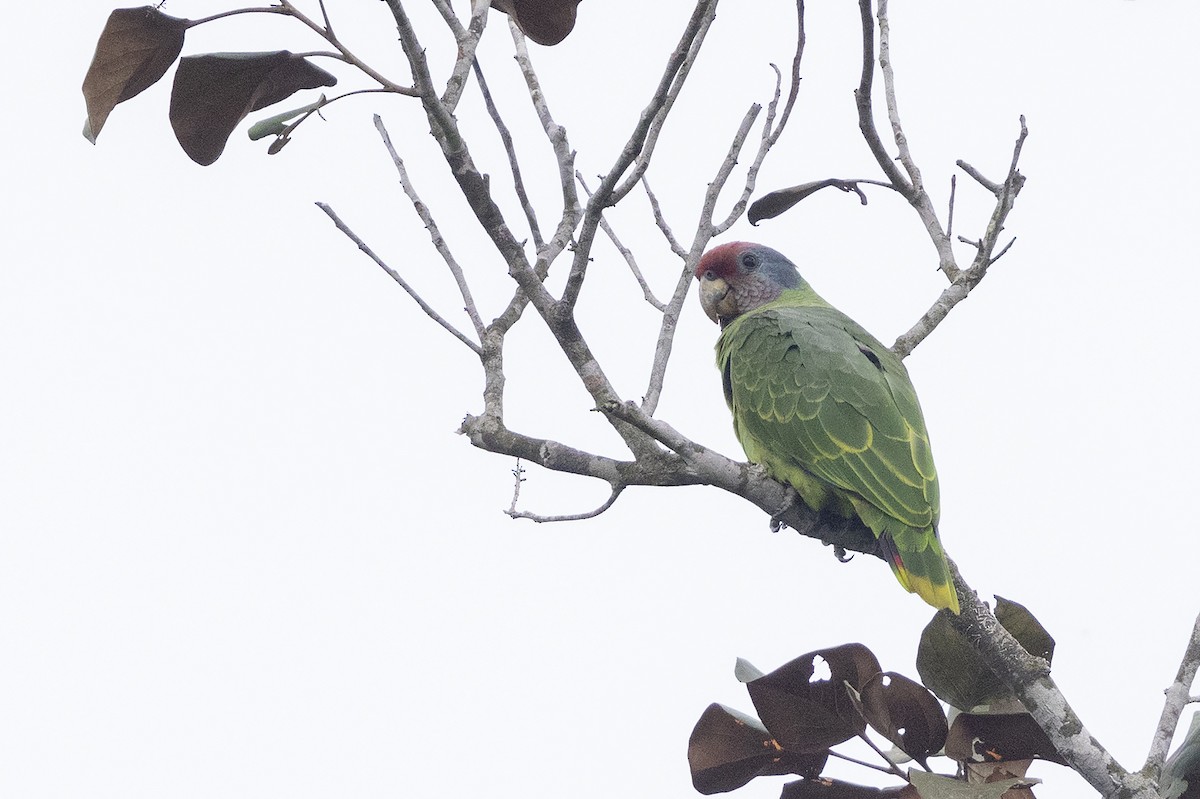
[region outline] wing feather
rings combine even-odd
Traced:
[[[862,328],[835,309],[827,307],[775,305],[744,315],[726,328],[718,345],[718,360],[727,380],[727,393],[739,438],[750,456],[761,460],[776,477],[795,484],[818,478],[844,497],[861,499],[886,516],[906,527],[927,528],[938,523],[937,478],[916,393],[900,360]],[[863,518],[873,528],[884,522]]]

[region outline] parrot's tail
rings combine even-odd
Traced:
[[[930,530],[922,536],[924,546],[901,552],[891,534],[886,532],[880,535],[878,540],[884,555],[901,585],[910,592],[916,593],[928,604],[938,609],[946,608],[956,615],[960,612],[958,600],[950,575],[944,552],[934,532]]]

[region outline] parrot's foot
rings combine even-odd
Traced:
[[[852,553],[848,554],[846,549],[839,545],[834,545],[834,553],[837,560],[842,563],[846,563],[853,559],[854,555]]]
[[[770,528],[772,533],[777,533],[786,528],[787,524],[783,521],[781,517],[787,514],[796,504],[800,497],[797,491],[789,485],[784,503],[771,517],[770,522]]]

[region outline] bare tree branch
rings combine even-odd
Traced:
[[[799,72],[806,42],[803,0],[797,0],[797,45],[793,60],[788,98],[782,112],[777,114],[780,97],[782,76],[775,64],[771,65],[776,75],[776,85],[774,95],[769,105],[759,147],[747,171],[742,193],[731,209],[726,221],[715,225],[714,236],[722,233],[734,224],[743,214],[756,186],[757,176],[767,155],[784,131],[798,96],[800,76]]]
[[[1152,740],[1146,762],[1140,773],[1156,784],[1160,781],[1162,769],[1181,715],[1187,704],[1197,701],[1197,697],[1190,696],[1190,690],[1200,667],[1200,615],[1195,622],[1174,681],[1164,692],[1166,697],[1163,709]]]
[[[498,416],[491,414],[466,416],[458,432],[469,439],[473,445],[490,452],[516,457],[554,471],[595,478],[613,485],[638,486],[673,486],[696,485],[703,483],[683,459],[671,453],[661,453],[631,461],[624,461],[583,451],[553,440],[534,437],[509,430]]]
[[[903,156],[908,162],[917,182],[912,182],[904,176],[884,146],[874,122],[872,96],[875,61],[875,22],[872,17],[872,0],[859,0],[863,45],[863,64],[859,87],[855,93],[859,117],[859,127],[873,155],[888,179],[916,210],[938,254],[939,268],[952,282],[958,278],[959,270],[953,252],[952,243],[942,228],[927,192],[919,182],[920,175],[908,152],[907,141],[900,126],[894,91],[894,81],[887,44],[883,37],[888,28],[886,0],[880,0],[878,14],[881,37],[880,61],[889,59],[884,71],[886,96],[894,134],[898,145],[903,144]]]
[[[521,486],[525,481],[524,475],[525,471],[522,467],[520,458],[518,456],[515,467],[512,471],[514,478],[514,485],[512,498],[509,510],[506,512],[510,515],[515,514],[517,506],[519,502]]]
[[[686,258],[670,300],[665,310],[656,343],[648,385],[643,398],[642,408],[649,416],[655,412],[661,396],[668,364],[673,347],[675,330],[692,280],[692,269],[711,240],[719,230],[712,224],[711,217],[721,191],[727,182],[737,161],[737,157],[745,143],[761,106],[755,103],[746,113],[721,164],[713,181],[709,184],[691,249]]]
[[[622,256],[642,291],[645,301],[661,313],[666,309],[665,305],[655,297],[636,261],[636,257],[631,250],[622,243],[608,221],[602,217],[600,225],[602,229]],[[576,179],[590,197],[591,192],[583,176],[576,170]]]
[[[511,133],[501,118],[498,108],[495,104],[477,59],[474,63],[474,73],[488,113],[496,128],[506,152],[513,177],[514,189],[526,218],[535,247],[539,250],[545,245],[534,209],[529,199],[521,172]]]
[[[395,270],[388,265],[359,237],[346,225],[328,204],[319,202],[315,204],[334,222],[337,228],[352,241],[396,282],[407,293],[430,318],[462,342],[477,354],[481,354],[481,347],[440,316]]]
[[[900,336],[892,346],[893,351],[903,359],[930,334],[955,306],[964,299],[986,275],[988,268],[1006,252],[1013,242],[1009,242],[997,255],[993,254],[1006,220],[1025,181],[1018,169],[1019,156],[1028,133],[1024,117],[1020,116],[1020,133],[1015,142],[1008,173],[1002,185],[989,181],[972,168],[973,177],[986,187],[995,187],[997,199],[983,238],[973,243],[978,252],[971,266],[957,276],[912,328]]]
[[[611,169],[603,178],[587,204],[578,237],[578,244],[562,299],[568,307],[572,307],[581,289],[593,240],[598,229],[602,211],[628,192],[644,172],[647,161],[643,160],[640,167],[635,167],[626,183],[618,191],[618,183],[647,147],[647,143],[656,125],[661,125],[660,116],[673,100],[672,90],[681,74],[686,74],[698,52],[693,46],[702,38],[715,17],[716,0],[699,0],[679,41],[669,59],[648,106],[643,110],[633,131]]]
[[[656,225],[664,236],[673,253],[683,259],[687,259],[687,253],[676,239],[664,216],[657,197],[652,190],[646,175],[643,175],[642,182],[652,210]]]
[[[487,20],[488,6],[481,4],[473,4],[474,8],[469,26],[464,30],[444,0],[434,0],[454,34],[458,45],[458,54],[442,96],[442,102],[449,111],[453,112],[457,106],[466,85],[467,77],[475,60],[475,54]]]
[[[947,614],[953,627],[969,641],[991,670],[1013,689],[1025,708],[1047,734],[1057,750],[1072,768],[1103,796],[1127,799],[1160,799],[1153,783],[1144,776],[1127,772],[1089,732],[1050,676],[1049,665],[1042,659],[1029,654],[996,619],[992,613],[965,581],[954,562],[950,561],[952,576],[960,601],[960,615]]]
[[[768,108],[758,149],[747,171],[741,195],[735,202],[724,222],[714,225],[712,217],[718,197],[726,184],[761,106],[755,103],[747,112],[713,181],[709,184],[691,249],[684,257],[684,263],[671,298],[667,305],[657,338],[648,386],[643,397],[642,410],[650,416],[656,411],[663,387],[678,321],[691,284],[694,265],[713,237],[728,229],[743,214],[755,187],[758,173],[769,151],[783,133],[798,95],[800,77],[799,72],[805,45],[804,1],[797,0],[797,45],[792,65],[788,98],[782,112],[777,115],[781,94],[782,77],[778,68],[772,65],[776,75],[775,91]],[[659,208],[655,213],[660,229],[669,234]],[[658,202],[643,180],[654,207]],[[673,243],[673,236],[668,235],[668,241]]]
[[[948,204],[948,216],[946,234],[948,237],[952,235],[956,194],[956,175],[951,174],[950,183],[950,194]]]
[[[923,180],[919,169],[913,159],[901,124],[895,90],[894,73],[892,68],[890,52],[890,26],[888,18],[888,0],[877,0],[877,14],[879,38],[879,50],[878,61],[884,80],[886,105],[895,143],[898,151],[898,159],[907,172],[914,190],[919,192],[923,190]]]
[[[380,116],[375,114],[374,123],[397,170],[402,187],[431,237],[432,243],[447,265],[464,301],[464,308],[480,340],[484,337],[485,328],[464,273],[451,251],[429,209],[416,192],[411,182],[403,161],[394,147],[389,134]]]
[[[352,65],[379,83],[389,91],[410,96],[419,96],[416,89],[398,84],[375,70],[356,56],[328,29],[313,21],[295,7],[291,0],[279,0],[282,12],[300,21],[327,41],[337,49],[341,55],[342,60]]]
[[[546,253],[541,253],[545,245],[537,244],[539,254],[544,255],[547,263],[565,249],[582,213],[574,181],[574,153],[571,149],[565,129],[554,120],[537,76],[523,34],[510,16],[509,23],[515,49],[515,57],[527,87],[528,93],[544,132],[551,145],[558,171],[563,203],[563,212],[553,238],[553,247]]]

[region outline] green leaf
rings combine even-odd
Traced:
[[[1172,753],[1165,762],[1160,781],[1163,799],[1200,799],[1200,711],[1193,715],[1189,729],[1181,746]]]
[[[1014,700],[1007,687],[983,662],[973,649],[952,626],[945,614],[936,614],[923,631],[917,655],[917,670],[925,686],[941,699],[954,707],[964,710]],[[1027,609],[1018,603],[997,596],[995,615],[998,620],[1030,654],[1041,657],[1049,662],[1053,657],[1054,640]]]
[[[200,165],[209,165],[217,160],[234,128],[247,114],[285,99],[299,90],[336,85],[336,77],[288,50],[262,53],[217,53],[183,57],[176,72],[170,107],[170,120],[178,141],[188,155]]]
[[[748,661],[739,657],[736,662],[735,667],[735,677],[739,682],[746,683],[764,676],[764,673]]]
[[[859,691],[880,669],[877,659],[865,645],[854,643],[808,653],[763,676],[747,683],[747,690],[764,725],[785,749],[800,752],[820,751],[865,732],[866,723],[846,690],[846,684]],[[829,676],[818,673],[818,667],[828,670]]]
[[[266,118],[255,123],[248,129],[248,135],[251,140],[257,140],[270,136],[283,136],[291,120],[304,114],[317,110],[326,104],[327,100],[323,93],[316,102]]]
[[[137,95],[159,80],[176,60],[183,46],[185,32],[191,21],[169,16],[151,6],[119,9],[112,11],[99,38],[93,58],[84,79],[82,89],[87,109],[84,136],[94,144],[109,115],[116,105]]]
[[[973,783],[941,775],[910,769],[909,774],[910,783],[919,791],[921,799],[1000,799],[1009,790],[1016,786],[1040,782],[1036,779],[1026,778],[1008,778],[986,783]]]
[[[714,702],[707,708],[698,721],[689,739],[688,757],[694,788],[703,795],[735,790],[759,775],[799,774],[809,776],[819,775],[825,764],[828,752],[800,755],[784,751],[758,719]]]

